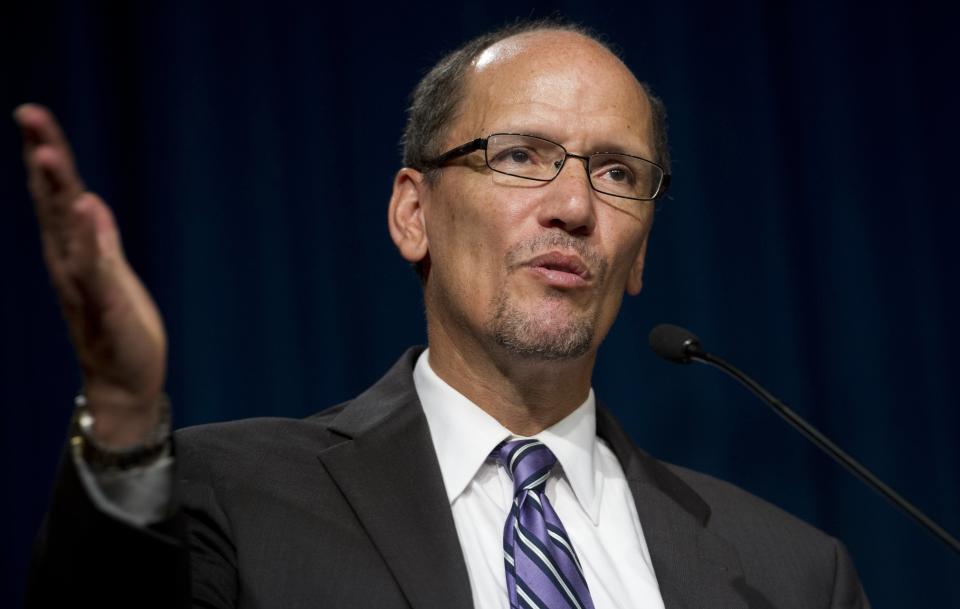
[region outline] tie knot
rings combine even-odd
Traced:
[[[513,480],[515,495],[527,490],[542,492],[549,474],[557,460],[554,454],[541,441],[534,439],[521,439],[503,443],[496,448],[493,453],[496,458],[509,472]]]

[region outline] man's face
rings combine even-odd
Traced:
[[[497,345],[516,355],[546,359],[574,358],[594,352],[614,321],[624,292],[638,293],[647,238],[652,220],[652,203],[620,199],[592,190],[582,161],[570,158],[554,181],[542,183],[503,176],[486,168],[481,150],[446,167],[423,201],[423,215],[431,264],[425,294],[431,337],[437,326],[457,344]],[[635,79],[617,59],[591,41],[570,33],[546,32],[512,38],[493,46],[480,56],[468,81],[466,99],[446,139],[447,149],[495,133],[533,134],[560,143],[572,154],[618,151],[653,159],[649,103]]]

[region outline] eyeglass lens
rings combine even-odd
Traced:
[[[567,153],[563,147],[553,142],[532,136],[508,134],[495,134],[488,137],[486,153],[487,162],[491,169],[505,174],[534,180],[549,181],[556,177],[564,163]],[[655,197],[663,176],[662,170],[656,165],[643,159],[624,154],[608,153],[590,155],[587,169],[592,186],[598,192],[636,199],[651,199]]]

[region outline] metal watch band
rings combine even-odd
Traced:
[[[78,394],[74,401],[76,407],[72,423],[71,444],[73,452],[92,468],[101,471],[111,471],[125,470],[150,465],[169,453],[170,449],[170,402],[165,393],[158,397],[160,408],[159,420],[145,443],[121,450],[112,449],[99,444],[92,435],[94,418],[87,408],[87,402],[84,394]]]

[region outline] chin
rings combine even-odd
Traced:
[[[571,312],[561,300],[550,304],[554,306],[538,306],[532,309],[520,307],[503,292],[496,300],[493,315],[488,324],[488,330],[496,343],[514,355],[526,358],[546,360],[566,360],[581,357],[592,349],[595,332],[595,319],[591,315]]]

